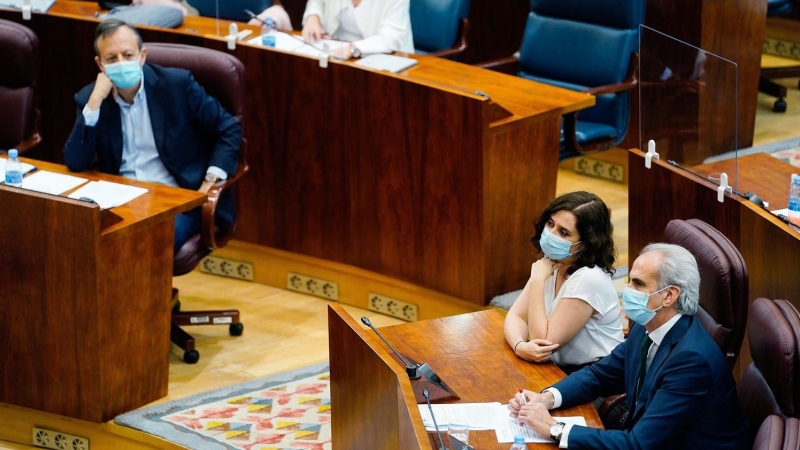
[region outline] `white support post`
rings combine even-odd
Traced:
[[[651,167],[651,163],[652,159],[659,159],[659,154],[655,150],[656,145],[654,140],[650,140],[648,143],[648,148],[647,152],[645,156],[645,167],[649,170]]]

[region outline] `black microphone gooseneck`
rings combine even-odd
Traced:
[[[417,366],[408,362],[403,355],[393,348],[385,338],[378,331],[371,323],[369,319],[365,316],[362,316],[361,321],[367,326],[373,330],[394,353],[398,356],[405,366],[406,371],[410,379],[416,379],[420,378],[420,374],[417,371]]]
[[[435,430],[439,440],[440,446],[440,450],[447,450],[444,443],[437,423],[435,417],[431,404],[430,399],[429,392],[427,389],[423,389],[423,394],[427,402],[428,407],[433,421]]]
[[[314,45],[309,43],[293,34],[280,29],[274,24],[269,24],[264,20],[260,19],[255,13],[248,9],[244,9],[243,12],[249,16],[252,19],[256,20],[271,29],[289,36],[294,39],[298,40],[304,44],[309,46],[325,54],[325,51]]]

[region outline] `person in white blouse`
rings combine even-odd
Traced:
[[[303,18],[302,38],[309,43],[313,43],[320,39],[327,38],[351,42],[351,46],[346,46],[335,50],[333,56],[343,60],[367,54],[399,52],[413,53],[414,51],[409,11],[409,0],[308,0]]]
[[[533,362],[553,361],[568,373],[594,362],[609,354],[623,339],[619,300],[610,277],[614,272],[615,250],[612,237],[613,229],[608,208],[600,198],[593,194],[581,191],[563,194],[545,208],[535,222],[535,233],[530,242],[545,255],[532,265],[530,278],[505,318],[504,329],[505,338],[518,357]]]

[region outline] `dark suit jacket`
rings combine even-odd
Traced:
[[[145,64],[143,68],[146,98],[156,145],[161,160],[180,187],[195,190],[202,185],[208,166],[219,167],[231,176],[236,172],[237,158],[242,136],[241,125],[221,105],[216,99],[208,95],[187,70]],[[96,162],[98,171],[113,174],[119,174],[122,156],[122,133],[120,109],[111,94],[102,102],[98,123],[92,127],[86,127],[82,112],[94,88],[93,82],[76,94],[75,99],[78,111],[76,123],[63,151],[65,162],[71,171],[81,171],[91,169]],[[229,219],[232,212],[232,204],[229,200],[220,206],[225,219]]]
[[[746,423],[740,409],[733,378],[722,353],[706,332],[697,317],[683,316],[667,334],[658,348],[645,378],[637,408],[630,404],[633,400],[641,358],[641,346],[645,333],[644,326],[634,325],[627,340],[614,349],[611,354],[592,365],[575,373],[553,386],[562,394],[562,406],[568,407],[592,401],[599,396],[626,393],[629,403],[629,413],[620,430],[602,430],[578,426],[573,427],[568,436],[568,448],[573,449],[657,449],[737,449],[746,447]]]

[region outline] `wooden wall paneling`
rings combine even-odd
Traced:
[[[369,330],[365,330],[339,305],[333,304],[328,307],[329,350],[330,358],[331,403],[336,405],[338,412],[331,417],[333,448],[413,449],[427,448],[420,443],[427,442],[427,437],[416,434],[411,421],[421,421],[410,384],[404,371],[386,352],[375,336],[368,336]]]
[[[53,201],[45,195],[25,195],[4,186],[0,188],[0,202],[6,211],[25,212],[0,215],[0,261],[5,269],[0,272],[0,282],[4,287],[2,299],[4,313],[0,319],[0,354],[3,362],[0,401],[45,411],[76,417],[86,415],[87,419],[100,417],[91,413],[94,406],[91,399],[97,398],[101,388],[99,381],[99,360],[95,357],[97,348],[94,336],[86,335],[85,321],[93,318],[98,296],[94,285],[83,280],[95,277],[98,269],[92,255],[98,250],[99,222],[99,209],[80,205],[73,201]],[[82,360],[75,357],[86,347],[94,355]],[[88,255],[88,258],[74,258],[74,255]],[[73,397],[76,392],[80,393],[80,399]]]
[[[88,329],[96,333],[96,353],[100,366],[100,384],[104,397],[102,421],[108,421],[119,415],[167,395],[168,383],[170,342],[172,267],[172,248],[174,237],[173,220],[163,220],[158,223],[116,239],[106,240],[98,251],[98,297],[101,302],[89,315],[97,321]]]
[[[536,250],[530,242],[530,238],[534,233],[533,222],[541,211],[555,196],[558,156],[554,149],[559,148],[560,115],[553,114],[542,120],[529,122],[524,126],[490,133],[488,149],[484,156],[484,193],[483,197],[484,221],[484,238],[485,268],[486,292],[511,292],[523,288],[530,275],[530,266],[537,258]]]

